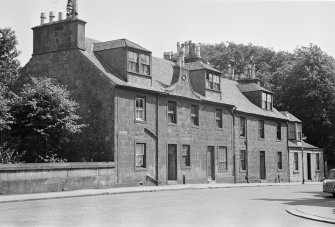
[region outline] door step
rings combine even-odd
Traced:
[[[216,184],[216,181],[214,180],[207,180],[207,183],[210,184]]]
[[[168,185],[174,185],[178,184],[177,181],[173,180],[168,180],[167,184],[168,182]]]
[[[267,183],[267,181],[265,180],[260,180],[260,183]]]

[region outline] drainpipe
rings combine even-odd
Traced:
[[[231,110],[231,112],[229,112],[232,116],[232,143],[233,159],[233,166],[234,180],[235,185],[237,182],[236,164],[235,145],[234,147],[235,139],[235,117],[234,112],[236,109],[235,105]]]
[[[304,175],[304,157],[303,152],[304,154],[303,145],[303,140],[302,142],[301,148],[302,152],[302,184],[306,183],[305,182]]]
[[[249,183],[249,179],[248,172],[249,174],[248,167],[248,118],[245,118],[245,132],[246,136],[245,134],[246,143],[245,141],[246,149],[246,173],[247,183]]]
[[[157,187],[159,184],[159,170],[158,166],[159,162],[159,138],[158,136],[159,130],[158,131],[159,127],[158,128],[159,121],[159,95],[156,95],[156,151],[155,158],[156,164],[155,162],[156,170],[156,176],[155,176],[157,183]]]
[[[288,136],[289,136],[288,132],[289,134],[289,128],[288,130],[289,126],[289,122],[285,123],[287,124],[287,134],[286,138],[287,142],[287,150],[288,154],[287,152],[288,167],[288,182],[291,182],[290,178],[291,174],[289,173],[291,173],[290,164],[290,154],[289,145],[289,141]]]

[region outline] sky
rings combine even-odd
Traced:
[[[134,42],[147,49],[151,50],[154,56],[163,57],[163,53],[169,51],[176,51],[176,43],[191,40],[195,43],[207,43],[211,44],[231,41],[237,43],[252,44],[270,48],[276,51],[282,50],[291,52],[298,47],[307,46],[312,43],[317,45],[328,54],[335,57],[335,1],[262,1],[188,0],[78,0],[79,10],[79,18],[86,21],[86,36],[101,41],[107,41],[121,38],[125,38]],[[18,49],[22,52],[19,58],[23,66],[31,59],[33,44],[33,36],[32,27],[39,25],[41,12],[54,11],[57,19],[58,12],[65,12],[67,0],[0,0],[0,27],[12,27],[16,32],[18,43]]]

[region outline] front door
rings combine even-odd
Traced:
[[[177,180],[177,145],[173,144],[169,144],[168,147],[168,180]]]
[[[260,151],[260,179],[266,179],[266,175],[265,162],[265,151]]]
[[[207,153],[207,176],[208,180],[215,180],[215,163],[214,159],[215,161],[214,154],[214,146],[208,146]]]
[[[310,153],[307,153],[307,174],[308,180],[312,180],[311,175],[311,157]]]

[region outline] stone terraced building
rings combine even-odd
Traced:
[[[177,53],[166,52],[163,59],[152,56],[151,51],[126,39],[120,39],[104,42],[85,37],[85,22],[76,16],[45,23],[43,14],[41,25],[32,28],[34,35],[32,58],[23,69],[18,83],[24,83],[32,75],[53,77],[71,91],[71,97],[80,104],[79,114],[82,118],[82,122],[89,125],[83,132],[67,149],[71,155],[70,162],[106,162],[115,165],[115,181],[106,185],[135,185],[225,182],[233,183],[246,182],[289,182],[288,119],[273,107],[273,93],[261,87],[259,80],[255,78],[255,67],[249,67],[245,76],[236,79],[232,68],[228,69],[229,75],[223,77],[222,72],[214,68],[201,57],[200,46],[190,41],[177,45]]]

